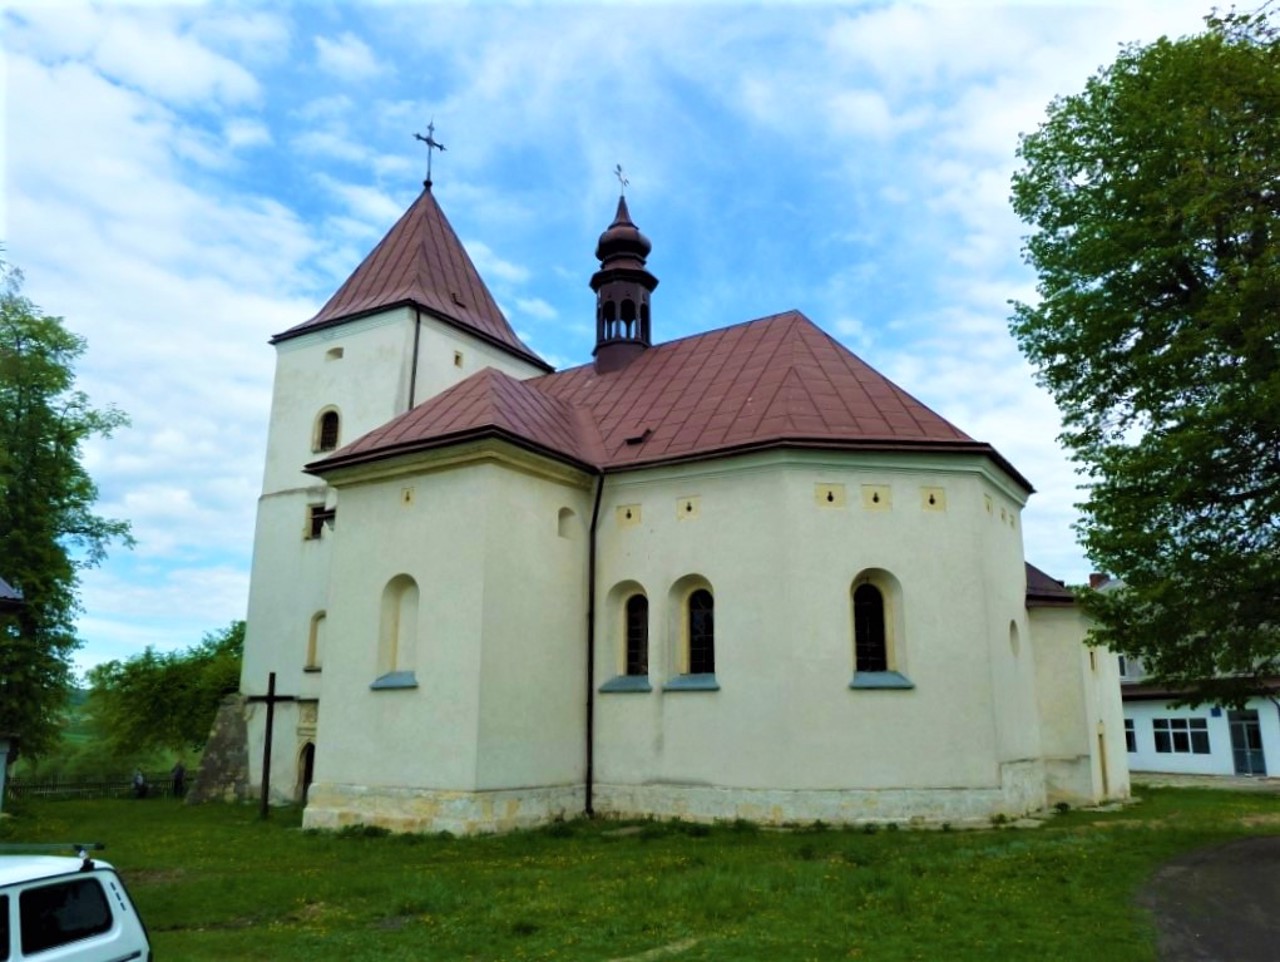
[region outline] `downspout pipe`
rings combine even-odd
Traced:
[[[597,475],[595,495],[588,538],[588,573],[586,679],[586,762],[584,796],[584,815],[589,818],[594,817],[593,795],[594,783],[594,675],[596,586],[597,528],[603,490],[604,475],[603,471]]]

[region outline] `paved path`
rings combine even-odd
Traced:
[[[1280,957],[1280,836],[1243,839],[1189,853],[1162,866],[1139,894],[1138,903],[1153,913],[1158,932],[1158,956],[1161,962],[1276,962]]]

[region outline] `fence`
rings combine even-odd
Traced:
[[[59,777],[24,777],[7,779],[5,786],[5,796],[15,799],[86,799],[131,797],[135,794],[132,775],[103,778]],[[169,772],[156,773],[144,773],[147,798],[173,797],[173,778]]]

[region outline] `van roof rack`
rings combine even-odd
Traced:
[[[81,871],[91,871],[94,867],[92,859],[88,856],[88,852],[105,850],[105,844],[100,842],[25,843],[24,843],[0,843],[0,854],[13,853],[36,853],[40,852],[59,853],[65,853],[69,851],[82,860]]]

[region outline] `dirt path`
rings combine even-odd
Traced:
[[[1280,836],[1244,839],[1189,853],[1162,866],[1138,895],[1138,904],[1153,913],[1158,933],[1158,957],[1163,962],[1274,962],[1280,958]]]

